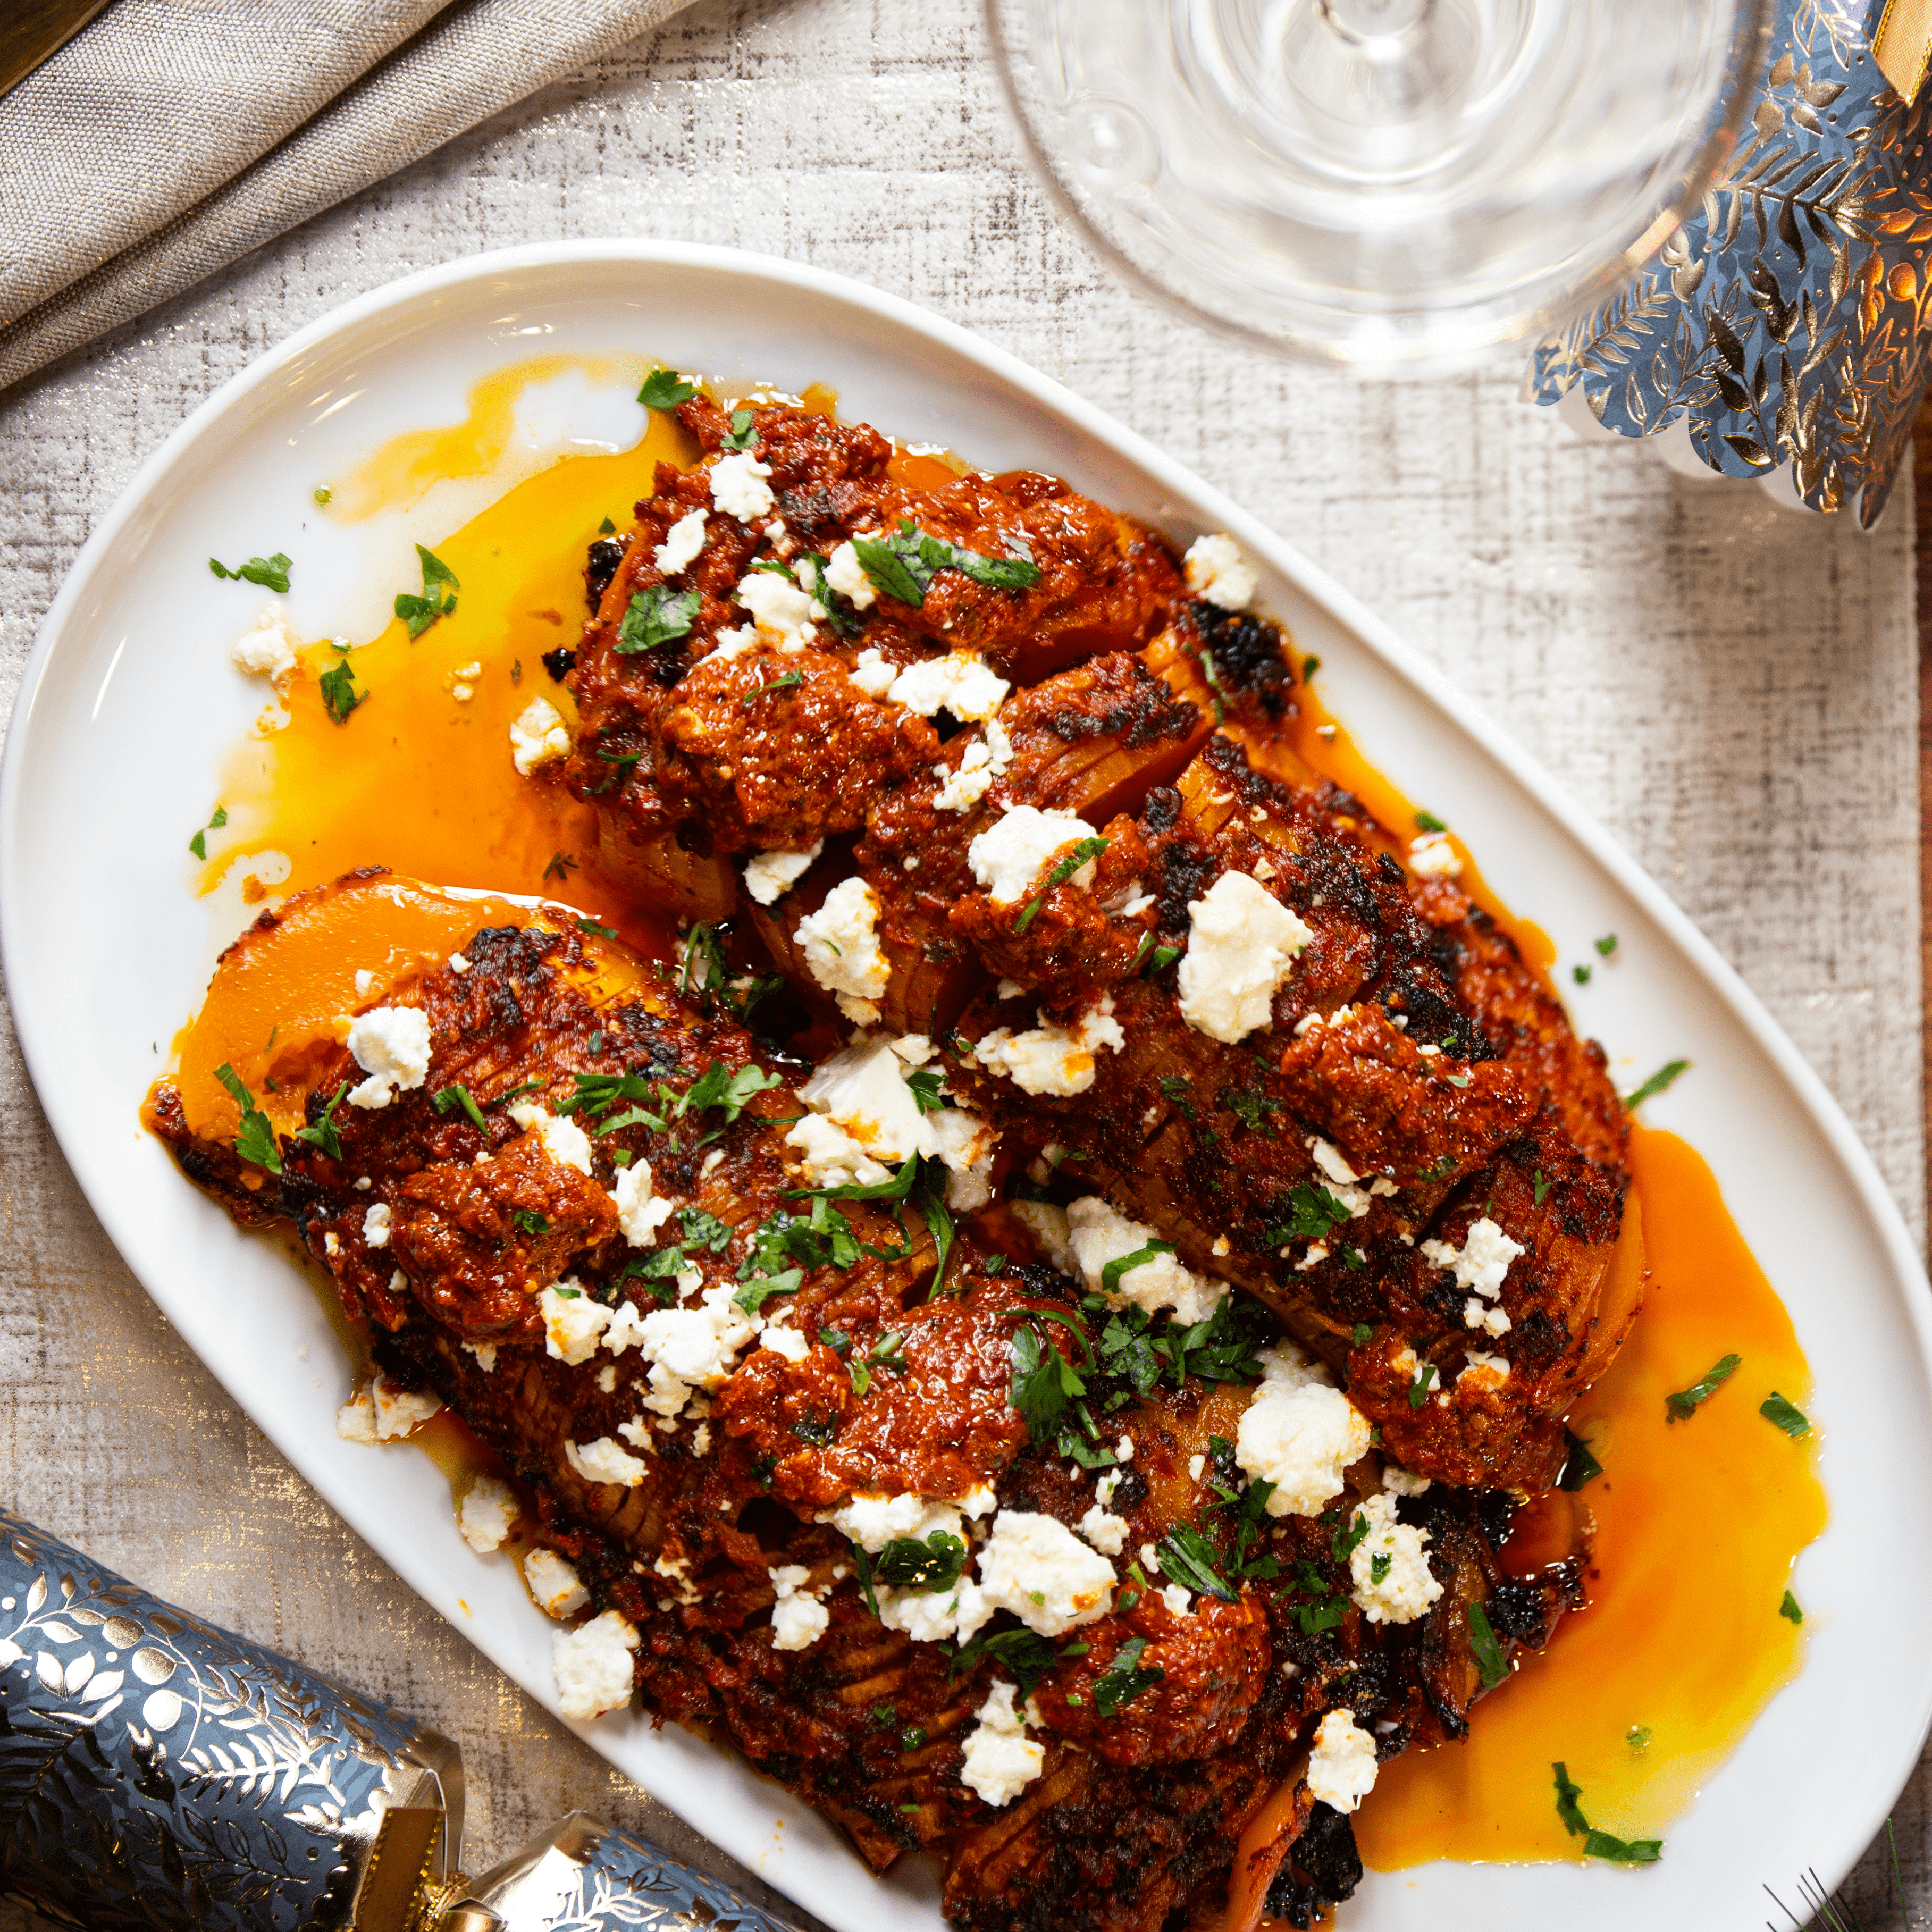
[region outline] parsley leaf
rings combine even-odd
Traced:
[[[1282,1225],[1268,1232],[1264,1238],[1270,1246],[1280,1246],[1298,1237],[1320,1240],[1352,1218],[1350,1210],[1322,1182],[1300,1183],[1289,1192],[1289,1216]]]
[[[545,880],[554,876],[561,882],[567,882],[570,872],[578,867],[580,862],[575,858],[560,850],[554,853],[544,868],[542,877]]]
[[[1422,832],[1432,833],[1442,832],[1448,830],[1446,823],[1432,814],[1426,811],[1418,811],[1413,814],[1414,825]]]
[[[1572,1836],[1586,1836],[1591,1828],[1578,1804],[1581,1795],[1580,1788],[1568,1779],[1566,1764],[1558,1761],[1552,1765],[1556,1793],[1556,1809],[1567,1832]]]
[[[688,1246],[706,1249],[713,1253],[722,1252],[733,1238],[734,1230],[729,1225],[701,1208],[681,1208],[679,1217],[683,1229],[684,1243]]]
[[[1546,1179],[1540,1168],[1534,1171],[1533,1182],[1534,1204],[1540,1207],[1556,1184]]]
[[[226,825],[228,815],[224,805],[218,804],[206,826],[198,831],[189,842],[189,849],[198,860],[206,860],[205,834],[207,830],[220,830]]]
[[[667,368],[658,368],[646,379],[635,398],[640,404],[662,411],[670,411],[698,394],[697,386],[687,382],[675,372]]]
[[[1688,1059],[1678,1059],[1670,1062],[1622,1099],[1626,1110],[1634,1110],[1648,1098],[1667,1090],[1692,1064]]]
[[[241,1126],[233,1146],[241,1158],[278,1175],[283,1170],[274,1130],[268,1116],[256,1106],[252,1094],[229,1063],[224,1062],[215,1071],[218,1078],[242,1110]]]
[[[372,694],[367,688],[358,693],[353,688],[353,670],[346,657],[322,674],[320,680],[320,694],[329,717],[338,725],[345,724],[351,712]]]
[[[1162,1255],[1174,1253],[1174,1244],[1157,1240],[1107,1262],[1101,1272],[1101,1290],[1104,1295],[1111,1296],[1120,1294],[1120,1281],[1124,1275],[1159,1258]]]
[[[1138,1664],[1149,1640],[1136,1636],[1120,1646],[1107,1671],[1094,1684],[1094,1704],[1102,1717],[1112,1717],[1148,1688],[1164,1679],[1165,1672],[1158,1667],[1139,1668]]]
[[[540,1238],[548,1234],[550,1226],[548,1218],[537,1210],[531,1209],[518,1209],[512,1211],[510,1218],[514,1226],[519,1232],[535,1238]],[[561,1294],[566,1292],[560,1288],[557,1292]]]
[[[614,648],[619,654],[632,655],[648,652],[688,634],[698,616],[701,602],[700,593],[694,589],[676,593],[659,584],[632,595],[620,626]]]
[[[1791,1590],[1788,1587],[1784,1594],[1779,1612],[1780,1616],[1796,1624],[1802,1624],[1804,1620],[1804,1613]]]
[[[1097,836],[1082,840],[1053,868],[1045,880],[1040,892],[1029,902],[1012,929],[1016,934],[1024,933],[1043,907],[1048,896],[1057,887],[1069,880],[1088,862],[1107,850],[1108,839]]]
[[[1477,1663],[1482,1684],[1485,1689],[1492,1689],[1509,1674],[1508,1666],[1482,1604],[1470,1603],[1466,1615],[1472,1650]]]
[[[455,1082],[436,1091],[433,1096],[433,1105],[439,1115],[446,1115],[459,1108],[478,1130],[487,1131],[487,1124],[480,1108],[465,1084]]]
[[[1032,1630],[1024,1628],[1001,1630],[976,1637],[954,1653],[949,1673],[956,1676],[969,1670],[985,1658],[998,1664],[1013,1678],[1017,1688],[1016,1702],[1022,1706],[1059,1658],[1084,1654],[1089,1647],[1083,1644],[1069,1646],[1057,1656],[1049,1642]]]
[[[1408,1390],[1408,1405],[1412,1409],[1420,1408],[1438,1374],[1436,1365],[1430,1362],[1424,1362],[1418,1368]]]
[[[1238,1600],[1238,1593],[1220,1573],[1217,1565],[1220,1553],[1213,1542],[1193,1526],[1184,1522],[1176,1524],[1160,1541],[1159,1550],[1163,1572],[1199,1594],[1209,1594],[1229,1603]]]
[[[208,560],[211,572],[219,579],[248,581],[280,593],[289,591],[292,559],[278,551],[267,559],[256,556],[231,569],[212,557]]]
[[[1567,1831],[1573,1836],[1583,1836],[1582,1855],[1610,1862],[1632,1864],[1654,1864],[1660,1860],[1663,1842],[1660,1840],[1624,1841],[1592,1827],[1580,1808],[1580,1788],[1568,1778],[1566,1766],[1560,1762],[1552,1764],[1556,1791],[1556,1808]],[[1648,1742],[1648,1731],[1642,1733],[1645,1744]]]
[[[744,694],[740,700],[741,705],[748,705],[764,695],[801,686],[804,681],[803,673],[794,670],[776,678],[761,682]]]
[[[752,1097],[782,1083],[778,1077],[749,1062],[728,1076],[721,1061],[712,1060],[676,1106],[674,1118],[681,1117],[688,1110],[722,1110],[727,1127],[735,1124]]]
[[[342,1149],[334,1117],[351,1083],[344,1080],[325,1106],[316,1124],[297,1128],[293,1137],[299,1142],[317,1147],[328,1158],[339,1160],[342,1158]]]
[[[453,592],[461,586],[453,572],[430,550],[419,544],[416,546],[421,566],[422,584],[422,594],[398,593],[394,602],[394,614],[406,620],[409,638],[413,641],[438,620],[456,610],[457,600]]]
[[[1811,1425],[1804,1413],[1775,1390],[1760,1406],[1760,1414],[1795,1441],[1809,1433]]]
[[[1617,935],[1611,933],[1596,939],[1593,943],[1598,954],[1606,959],[1615,953],[1618,943]]]
[[[1331,1552],[1336,1564],[1346,1563],[1369,1533],[1370,1525],[1365,1513],[1358,1510],[1346,1528],[1338,1526],[1331,1529]]]
[[[1354,1325],[1351,1334],[1351,1342],[1353,1347],[1359,1348],[1368,1346],[1373,1336],[1373,1330],[1369,1324],[1358,1322]]]
[[[936,1591],[945,1589],[957,1582],[963,1573],[967,1553],[965,1544],[960,1538],[941,1531],[934,1531],[922,1541],[909,1537],[888,1540],[874,1560],[874,1574],[878,1582],[895,1588]]]
[[[940,568],[955,568],[983,586],[1016,590],[1028,588],[1040,580],[1040,568],[1028,558],[987,557],[919,530],[910,520],[902,519],[898,531],[883,538],[854,538],[854,547],[864,573],[878,590],[914,608],[920,608],[934,575]]]
[[[1386,1552],[1376,1552],[1370,1556],[1370,1579],[1372,1585],[1378,1586],[1384,1581],[1392,1565],[1392,1556]]]
[[[1688,1420],[1701,1405],[1709,1400],[1740,1366],[1741,1357],[1735,1353],[1724,1355],[1696,1382],[1686,1389],[1666,1394],[1665,1400],[1670,1420]]]
[[[1558,1486],[1566,1492],[1578,1492],[1592,1480],[1603,1473],[1601,1465],[1586,1443],[1566,1427],[1564,1435],[1568,1454]]]
[[[1586,985],[1590,982],[1592,975],[1592,969],[1588,964],[1579,964],[1574,966],[1572,970],[1574,981],[1579,986]]]
[[[1011,1347],[1013,1368],[1011,1403],[1025,1422],[1033,1440],[1042,1443],[1050,1439],[1058,1422],[1073,1400],[1085,1393],[1085,1382],[1077,1370],[1053,1345],[1050,1335],[1024,1323],[1014,1332]]]
[[[921,1114],[941,1112],[945,1106],[943,1090],[944,1076],[934,1069],[921,1068],[911,1071],[906,1076],[905,1084],[911,1093]]]
[[[730,418],[730,428],[722,439],[722,447],[728,452],[742,452],[749,450],[755,442],[755,412],[748,408],[733,410]]]

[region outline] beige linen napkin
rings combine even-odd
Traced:
[[[688,0],[458,0],[439,9],[432,0],[118,0],[0,102],[0,388],[188,288],[262,244],[415,160],[501,110],[663,21]]]

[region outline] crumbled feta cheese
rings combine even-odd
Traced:
[[[616,1387],[617,1371],[614,1364],[605,1364],[598,1369],[596,1379],[597,1386],[601,1391],[608,1394],[614,1393]]]
[[[890,1178],[890,1171],[879,1162],[872,1160],[860,1142],[835,1122],[818,1113],[809,1113],[793,1125],[784,1137],[786,1145],[796,1150],[807,1180],[813,1189],[855,1184],[872,1186]]]
[[[1124,1547],[1130,1527],[1126,1520],[1107,1510],[1102,1502],[1097,1502],[1085,1512],[1078,1526],[1081,1534],[1099,1552],[1108,1556],[1118,1556]]]
[[[582,1364],[596,1352],[599,1341],[612,1318],[612,1312],[584,1293],[573,1276],[542,1289],[538,1299],[546,1331],[546,1352],[550,1357],[572,1366]]]
[[[1235,611],[1246,610],[1252,603],[1258,587],[1255,572],[1232,537],[1222,532],[1200,536],[1189,548],[1184,559],[1187,583],[1192,593],[1221,608]]]
[[[1268,1379],[1255,1391],[1240,1420],[1236,1443],[1236,1460],[1246,1473],[1276,1484],[1265,1504],[1270,1516],[1316,1515],[1343,1489],[1342,1472],[1370,1447],[1370,1424],[1340,1390],[1318,1382]]]
[[[1348,1185],[1358,1181],[1360,1177],[1332,1144],[1318,1137],[1311,1137],[1307,1143],[1316,1165],[1328,1180],[1339,1185]]]
[[[829,1612],[822,1602],[802,1588],[810,1574],[803,1565],[786,1565],[767,1568],[776,1594],[772,1618],[774,1649],[790,1652],[802,1651],[809,1647],[829,1628]]]
[[[538,1135],[548,1157],[558,1165],[569,1167],[588,1177],[591,1174],[592,1150],[588,1137],[574,1120],[553,1115],[546,1108],[535,1102],[520,1102],[509,1108],[511,1120],[528,1132]]]
[[[700,508],[693,508],[670,526],[664,542],[655,549],[653,564],[662,575],[668,578],[682,573],[698,556],[704,545],[707,514]]]
[[[804,950],[806,962],[820,988],[833,993],[844,1016],[861,1027],[876,1024],[879,1016],[875,1002],[887,985],[892,965],[878,946],[877,927],[880,908],[877,895],[863,880],[854,876],[834,886],[818,912],[806,916],[795,930],[793,938]]]
[[[350,1090],[350,1104],[369,1110],[387,1106],[396,1090],[412,1090],[422,1086],[430,1062],[430,1030],[428,1015],[416,1007],[378,1006],[356,1018],[346,1041],[352,1056],[368,1078]]]
[[[744,865],[743,876],[748,895],[758,904],[770,905],[790,889],[823,853],[824,841],[821,838],[806,851],[774,850],[757,853]]]
[[[760,1335],[761,1346],[782,1355],[790,1362],[802,1360],[810,1352],[812,1345],[808,1337],[802,1332],[784,1323],[776,1321],[768,1322]]]
[[[1205,1456],[1198,1454],[1190,1456],[1188,1466],[1190,1479],[1198,1483],[1200,1480],[1205,1466]]]
[[[986,1205],[992,1198],[992,1169],[1000,1135],[998,1129],[967,1108],[952,1106],[926,1116],[925,1125],[936,1142],[936,1152],[948,1169],[946,1204],[955,1213],[969,1213]]]
[[[1102,1512],[1109,1508],[1115,1492],[1126,1474],[1123,1468],[1109,1468],[1096,1479],[1095,1492],[1097,1505]]]
[[[392,1228],[392,1210],[386,1204],[376,1203],[368,1208],[364,1216],[362,1233],[365,1246],[379,1250],[388,1245]]]
[[[714,506],[725,514],[748,523],[769,515],[776,506],[776,497],[765,480],[772,474],[770,466],[759,461],[749,451],[721,454],[710,469],[710,485]]]
[[[638,1628],[615,1610],[608,1610],[576,1630],[556,1634],[553,1643],[553,1673],[558,1691],[560,1712],[567,1718],[582,1722],[628,1704],[634,1685],[632,1657],[640,1640]]]
[[[995,999],[1002,1003],[1026,997],[1030,989],[1022,983],[1009,977],[1003,977],[996,983]]]
[[[705,654],[703,662],[728,662],[757,648],[760,640],[754,626],[746,625],[717,633],[712,650]]]
[[[1312,1243],[1299,1261],[1294,1264],[1297,1271],[1306,1272],[1312,1270],[1328,1258],[1330,1250],[1326,1243]],[[1285,1255],[1288,1250],[1285,1247],[1281,1252]]]
[[[944,657],[922,661],[901,671],[887,692],[889,699],[922,716],[931,718],[943,709],[963,722],[980,722],[993,717],[1011,687],[1008,681],[998,676],[977,652],[955,650]]]
[[[1052,1637],[1106,1614],[1112,1607],[1115,1579],[1112,1564],[1054,1517],[1040,1513],[1002,1510],[994,1520],[990,1537],[978,1552],[979,1585],[988,1604],[1010,1610],[1040,1635]]]
[[[1082,1013],[1070,1030],[1043,1019],[1036,1028],[1016,1035],[1003,1027],[982,1037],[974,1046],[975,1059],[992,1072],[1011,1078],[1022,1090],[1036,1095],[1072,1096],[1092,1087],[1096,1075],[1096,1053],[1103,1046],[1118,1053],[1126,1046],[1124,1031],[1114,1016],[1112,994],[1105,995]]]
[[[1450,844],[1445,832],[1436,832],[1424,834],[1412,842],[1409,854],[1410,868],[1419,877],[1455,878],[1462,875],[1464,863]]]
[[[1045,1748],[1027,1735],[1025,1720],[1014,1708],[1016,1686],[1004,1682],[996,1684],[975,1714],[979,1721],[964,1741],[961,1775],[962,1780],[989,1805],[1004,1808],[1042,1773]]]
[[[967,856],[974,878],[997,904],[1012,904],[1030,896],[1052,863],[1074,844],[1096,836],[1094,828],[1072,813],[1043,811],[1024,805],[1007,807],[998,824],[970,842]],[[1082,890],[1091,889],[1096,860],[1089,860],[1066,882]]]
[[[1466,1326],[1499,1337],[1510,1330],[1510,1318],[1497,1303],[1511,1261],[1527,1250],[1507,1234],[1493,1220],[1484,1215],[1471,1225],[1460,1250],[1440,1240],[1425,1240],[1420,1246],[1424,1258],[1436,1268],[1454,1270],[1457,1286],[1472,1291],[1463,1310]]]
[[[498,1353],[496,1345],[474,1343],[465,1341],[462,1345],[466,1352],[470,1353],[484,1373],[494,1372]]]
[[[1151,1542],[1142,1544],[1138,1553],[1142,1569],[1149,1575],[1160,1575],[1161,1568],[1157,1546]]]
[[[620,1229],[630,1246],[639,1247],[653,1246],[656,1232],[676,1210],[674,1201],[654,1195],[652,1172],[649,1161],[639,1157],[618,1172],[610,1196],[618,1213]]]
[[[1383,1472],[1382,1485],[1386,1491],[1396,1496],[1417,1496],[1426,1492],[1432,1486],[1432,1479],[1413,1474],[1393,1464],[1385,1464]]]
[[[356,1390],[350,1400],[338,1409],[335,1426],[338,1437],[346,1441],[373,1444],[377,1440],[373,1397],[370,1390],[366,1388]]]
[[[1064,1264],[1056,1254],[1054,1264],[1081,1281],[1089,1293],[1105,1297],[1115,1307],[1132,1304],[1152,1313],[1169,1308],[1184,1324],[1205,1319],[1228,1291],[1227,1283],[1186,1270],[1172,1252],[1161,1252],[1120,1273],[1110,1287],[1105,1280],[1108,1265],[1160,1240],[1156,1229],[1121,1215],[1101,1197],[1090,1196],[1076,1201],[1065,1211]],[[1052,1252],[1057,1228],[1045,1233],[1050,1223],[1024,1210],[1043,1204],[1022,1203],[1017,1206]]]
[[[994,781],[1004,775],[1012,761],[1012,741],[997,718],[988,718],[981,737],[966,746],[958,766],[935,766],[933,772],[942,782],[934,800],[934,808],[962,814],[974,808],[984,797]]]
[[[903,1631],[915,1642],[966,1641],[992,1616],[994,1609],[972,1580],[962,1578],[954,1585],[938,1590],[903,1589],[882,1585],[875,1586],[880,1622],[885,1628]]]
[[[458,1527],[465,1542],[478,1554],[488,1554],[497,1550],[507,1538],[521,1514],[521,1506],[512,1486],[500,1478],[479,1474],[464,1492],[458,1508]]]
[[[231,658],[236,668],[246,674],[262,676],[269,680],[278,692],[284,691],[297,663],[301,641],[289,628],[278,607],[266,604],[258,610],[252,626],[237,638],[231,647]]]
[[[1352,1522],[1366,1517],[1367,1532],[1349,1556],[1353,1599],[1370,1622],[1405,1624],[1425,1614],[1443,1592],[1443,1586],[1432,1576],[1426,1553],[1430,1532],[1399,1521],[1392,1496],[1379,1492],[1366,1497]]]
[[[1509,1378],[1511,1364],[1505,1357],[1472,1349],[1467,1352],[1465,1366],[1458,1376],[1456,1385],[1459,1389],[1466,1384],[1474,1390],[1494,1389]]]
[[[1193,1600],[1191,1594],[1183,1585],[1170,1584],[1163,1587],[1160,1593],[1163,1601],[1171,1612],[1177,1616],[1190,1613]]]
[[[538,1606],[550,1616],[560,1621],[575,1614],[589,1603],[589,1595],[573,1566],[548,1547],[539,1546],[526,1552],[522,1566],[525,1582]]]
[[[985,1506],[965,1508],[980,1501],[973,1493],[959,1504],[928,1498],[912,1492],[893,1495],[860,1492],[832,1511],[820,1514],[816,1520],[834,1526],[841,1534],[876,1556],[889,1542],[908,1538],[924,1543],[934,1533],[944,1533],[964,1540],[964,1516],[985,1514]]]
[[[509,740],[514,767],[519,775],[527,777],[539,766],[568,756],[572,742],[562,716],[548,699],[533,698],[509,726]]]
[[[898,675],[898,668],[885,659],[878,648],[869,647],[860,652],[848,675],[850,681],[864,694],[875,699],[883,699]]]
[[[405,1438],[442,1409],[442,1400],[432,1391],[407,1391],[394,1388],[382,1375],[376,1376],[371,1388],[376,1439],[383,1441]]]
[[[757,630],[787,652],[800,650],[815,639],[814,621],[824,619],[825,610],[808,592],[799,588],[789,577],[773,571],[754,570],[740,580],[734,593],[735,601],[752,614]]]
[[[375,980],[375,974],[368,969],[357,969],[354,976],[355,991],[358,998],[366,998],[374,988]]]
[[[1358,1726],[1350,1712],[1339,1708],[1326,1712],[1318,1725],[1306,1774],[1307,1789],[1312,1796],[1338,1811],[1352,1814],[1374,1786],[1378,1766],[1373,1734]]]
[[[856,610],[863,611],[876,602],[877,592],[865,572],[853,542],[845,540],[836,547],[827,560],[824,579],[830,588],[848,599]]]
[[[652,1364],[650,1373],[651,1394],[643,1398],[644,1406],[663,1417],[674,1417],[683,1408],[694,1388],[713,1391],[729,1377],[738,1352],[748,1344],[764,1325],[761,1320],[748,1316],[732,1301],[736,1288],[728,1282],[705,1290],[698,1306],[652,1310],[636,1325],[640,1352]]]
[[[452,971],[460,975],[467,974],[471,969],[472,962],[460,951],[451,952],[446,963]]]
[[[1034,1234],[1048,1260],[1063,1274],[1071,1275],[1076,1272],[1070,1244],[1070,1226],[1066,1208],[1048,1202],[1016,1200],[1012,1203],[1012,1211]]]
[[[1314,937],[1312,931],[1294,911],[1282,905],[1248,874],[1233,871],[1222,874],[1203,898],[1190,902],[1190,938],[1177,975],[1181,1011],[1189,1025],[1211,1037],[1231,1045],[1270,1023],[1274,995],[1292,972],[1295,958]]]
[[[565,1443],[566,1458],[571,1468],[587,1481],[632,1487],[641,1484],[649,1471],[646,1463],[626,1450],[614,1438],[607,1436],[581,1445],[571,1441]]]

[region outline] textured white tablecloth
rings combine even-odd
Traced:
[[[35,628],[74,555],[140,460],[201,400],[260,351],[334,304],[413,268],[516,241],[620,233],[740,244],[830,266],[908,296],[986,334],[1106,408],[1222,485],[1335,574],[1504,721],[1663,882],[1762,996],[1850,1112],[1915,1227],[1922,1228],[1915,639],[1909,491],[1875,536],[1677,479],[1639,448],[1580,440],[1551,415],[1520,404],[1514,370],[1414,388],[1370,388],[1256,359],[1196,332],[1112,284],[1034,187],[988,64],[974,0],[703,0],[666,27],[257,255],[124,335],[0,399],[0,705],[10,704]],[[410,1594],[292,1473],[169,1330],[100,1232],[49,1136],[8,1030],[0,1032],[0,1493],[31,1517],[166,1595],[430,1718],[465,1744],[474,1845],[498,1851],[574,1804],[689,1850],[695,1841],[510,1686]],[[1909,1892],[1928,1901],[1924,1773],[1898,1816]],[[1878,1924],[1890,1868],[1868,1860],[1855,1890],[1866,1925]]]

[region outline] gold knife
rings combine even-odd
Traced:
[[[104,8],[109,0],[0,0],[0,96],[3,96],[53,54]]]

